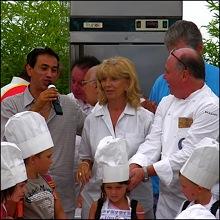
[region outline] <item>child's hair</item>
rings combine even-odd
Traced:
[[[1,204],[11,197],[15,191],[16,186],[16,185],[9,188],[5,189],[1,191]]]
[[[29,157],[25,159],[24,160],[25,165],[28,165]],[[44,151],[41,152],[34,155],[32,156],[40,157],[40,156]]]
[[[106,194],[104,189],[105,183],[102,183],[101,188],[101,195],[100,200],[101,198],[104,202],[106,199]],[[118,182],[119,184],[124,185],[124,184],[127,185],[129,184],[129,180],[126,181]]]

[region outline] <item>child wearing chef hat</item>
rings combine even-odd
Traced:
[[[5,206],[5,204],[7,200],[11,200],[15,202],[19,202],[24,196],[25,188],[27,177],[26,170],[21,151],[15,144],[7,142],[1,142],[1,219],[5,219],[9,216]]]
[[[63,210],[60,199],[57,194],[55,190],[53,180],[47,173],[52,163],[53,143],[52,138],[48,129],[47,124],[44,118],[39,113],[31,111],[27,111],[18,113],[11,117],[8,121],[5,126],[5,131],[4,135],[7,140],[14,143],[21,149],[24,160],[26,167],[28,179],[26,187],[27,187],[24,200],[24,218],[29,219],[65,219],[66,217]]]
[[[211,190],[212,186],[219,181],[219,144],[216,140],[209,138],[203,138],[198,144],[192,154],[183,166],[180,171],[180,183],[182,191],[188,200],[184,202],[180,210],[182,211],[195,204],[199,204],[203,205],[206,209],[210,210],[213,215],[217,216],[219,211],[218,212],[219,206],[219,201],[212,195]]]
[[[100,141],[95,154],[95,160],[98,164],[100,177],[102,178],[102,184],[101,189],[102,191],[100,199],[92,204],[89,215],[89,219],[133,219],[135,218],[140,219],[144,219],[144,212],[143,208],[140,203],[135,200],[130,200],[127,194],[127,190],[129,178],[129,172],[128,157],[126,147],[126,141],[122,139],[118,138],[114,138],[111,136],[107,136]]]

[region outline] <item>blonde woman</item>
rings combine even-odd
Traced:
[[[88,219],[89,209],[93,201],[97,201],[100,196],[100,187],[102,183],[98,172],[97,165],[94,161],[94,156],[100,140],[105,137],[110,135],[114,137],[124,138],[126,141],[128,152],[128,157],[131,158],[136,152],[139,146],[145,139],[150,130],[154,114],[140,106],[140,91],[135,66],[133,62],[127,58],[123,57],[114,57],[105,60],[98,66],[97,70],[98,100],[101,108],[98,108],[86,118],[84,126],[79,154],[81,161],[79,165],[77,175],[78,179],[84,186],[82,193],[84,200],[82,210],[82,218]],[[145,218],[153,219],[153,202],[151,182],[141,182],[129,195],[130,198],[138,200],[143,205],[145,213]]]

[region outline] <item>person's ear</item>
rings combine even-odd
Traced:
[[[201,56],[203,54],[203,50],[204,48],[203,44],[198,44],[195,49],[196,49],[196,50]]]
[[[32,73],[32,69],[34,69],[28,64],[26,64],[25,67],[25,69],[29,77],[31,77]]]
[[[28,158],[28,162],[30,165],[34,165],[35,163],[35,159],[36,161],[35,157],[36,158],[33,154],[33,156],[31,156]]]
[[[34,155],[30,157],[30,160],[32,164],[37,162],[38,164],[38,158],[39,160],[40,156],[39,154],[35,155]]]
[[[189,71],[190,70],[187,69],[183,70],[182,75],[182,79],[183,81],[187,81],[189,79],[190,75]]]

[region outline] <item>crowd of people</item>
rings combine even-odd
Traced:
[[[173,24],[166,33],[164,41],[169,53],[165,65],[165,72],[155,81],[148,99],[144,99],[140,89],[135,64],[128,57],[114,56],[101,61],[93,56],[84,56],[75,61],[71,69],[71,92],[67,95],[60,94],[56,88],[49,86],[56,83],[60,74],[60,63],[58,54],[49,47],[33,49],[28,55],[21,81],[13,79],[10,84],[1,89],[1,218],[52,219],[74,219],[76,208],[81,208],[81,219],[144,219],[219,218],[219,68],[213,66],[204,62],[202,55],[203,51],[202,37],[198,28],[193,22],[181,20]],[[62,108],[62,115],[57,113],[55,104]]]

